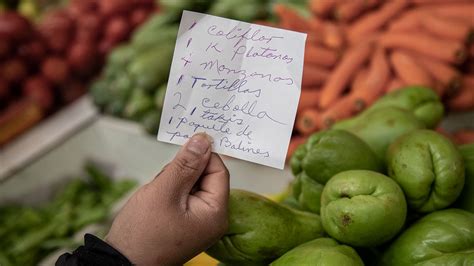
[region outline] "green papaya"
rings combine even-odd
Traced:
[[[364,170],[351,170],[349,171],[341,172],[330,179],[323,190],[321,198],[321,217],[324,229],[330,236],[341,242],[356,247],[374,247],[384,243],[394,237],[400,230],[404,224],[407,212],[407,206],[403,192],[396,182],[390,178],[386,176],[376,172]]]
[[[434,128],[443,117],[444,109],[443,105],[440,100],[440,99],[433,89],[421,86],[410,86],[388,93],[374,103],[373,105],[369,107],[369,110],[373,110],[389,106],[392,107],[396,107],[411,111],[414,115],[417,118],[424,123],[427,128]]]
[[[333,239],[329,238],[320,238],[300,245],[292,249],[270,264],[272,266],[311,266],[315,265],[324,266],[338,266],[342,265],[347,266],[364,266],[363,262],[355,250],[351,247],[346,245],[342,245]]]
[[[387,149],[391,143],[400,136],[417,129],[422,129],[426,127],[425,124],[415,117],[412,112],[406,110],[398,107],[391,106],[387,106],[365,111],[356,117],[336,123],[333,127],[335,129],[339,129],[346,130],[354,134],[363,140],[372,148],[380,162],[384,162]]]
[[[401,186],[407,198],[408,206],[413,210],[426,213],[445,208],[454,202],[461,193],[464,183],[464,166],[462,157],[456,146],[449,140],[442,135],[432,130],[416,130],[401,137],[394,142],[390,147],[387,153],[388,174],[392,178]]]
[[[321,237],[323,233],[320,217],[318,215],[306,212],[298,211],[272,201],[264,197],[254,193],[246,191],[234,189],[230,191],[229,202],[229,228],[227,233],[215,244],[208,249],[206,253],[227,265],[250,265],[267,264],[279,257],[294,247],[307,241]]]
[[[379,265],[385,266],[428,265],[474,265],[474,214],[460,209],[447,209],[428,214],[412,225],[399,236],[388,248],[384,253],[381,261]]]

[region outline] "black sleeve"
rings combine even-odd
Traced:
[[[85,244],[76,249],[72,254],[66,253],[60,256],[56,262],[55,266],[81,266],[85,265],[96,266],[103,266],[114,265],[127,266],[132,265],[127,258],[118,251],[109,245],[105,242],[94,236],[90,234],[86,234],[84,237]]]

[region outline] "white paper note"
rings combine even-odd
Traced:
[[[157,140],[182,145],[196,132],[205,132],[214,138],[213,151],[219,153],[245,160],[277,168],[283,169],[287,150],[291,135],[300,94],[306,34],[242,22],[194,12],[184,11],[179,30]]]

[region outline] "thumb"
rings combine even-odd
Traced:
[[[168,199],[175,202],[177,198],[181,199],[189,195],[194,185],[202,174],[208,163],[211,153],[211,146],[210,137],[204,133],[198,133],[193,136],[178,152],[175,157],[162,171],[153,182],[157,184],[160,188],[161,194],[165,196]]]

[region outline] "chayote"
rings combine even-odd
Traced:
[[[338,266],[342,265],[347,266],[363,266],[364,264],[358,254],[352,247],[340,244],[332,238],[320,238],[300,245],[292,249],[270,264],[272,266],[310,266],[314,265],[325,266]]]
[[[424,123],[422,122],[408,110],[397,107],[389,106],[368,110],[353,118],[336,123],[333,128],[346,130],[354,134],[363,140],[372,148],[380,162],[384,162],[387,149],[392,142],[402,135],[417,129],[421,129],[426,127]]]
[[[462,156],[452,142],[437,132],[430,130],[417,130],[401,137],[394,142],[390,147],[387,153],[388,175],[395,180],[402,188],[407,198],[408,206],[412,209],[419,212],[430,212],[445,208],[454,202],[460,194],[464,184],[464,166]]]
[[[474,265],[474,214],[458,209],[447,209],[428,214],[404,231],[389,247],[383,255],[380,265],[386,266],[427,265]]]
[[[337,130],[333,129],[316,133],[309,137],[306,143],[298,147],[291,159],[291,166],[293,174],[297,176],[302,173],[321,184],[325,184],[333,175],[346,170],[361,169],[379,171],[381,168],[374,153],[366,143],[358,137],[351,133],[343,130]]]
[[[389,93],[385,95],[372,105],[368,110],[372,110],[389,106],[396,107],[408,110],[412,112],[414,116],[424,123],[427,128],[434,128],[443,117],[444,108],[437,94],[432,89],[421,86],[409,86]]]
[[[291,209],[252,192],[240,190],[231,190],[229,198],[229,228],[227,233],[215,244],[206,251],[211,256],[228,265],[244,265],[267,264],[279,257],[292,248],[307,241],[321,237],[323,233],[320,217],[315,214]]]
[[[292,195],[300,209],[311,212],[319,214],[321,205],[320,200],[322,191],[325,186],[310,178],[304,173],[301,173],[297,176],[296,176],[293,182],[293,188]]]
[[[341,242],[356,247],[373,247],[381,244],[389,240],[397,234],[404,224],[407,212],[407,208],[405,198],[401,189],[398,184],[388,177],[376,172],[364,170],[350,170],[338,174],[331,178],[324,188],[321,197],[321,217],[324,229],[330,236]]]
[[[455,204],[456,207],[462,209],[469,211],[474,214],[474,143],[469,144],[463,145],[459,147],[459,150],[464,159],[465,169],[465,181],[463,189]]]

